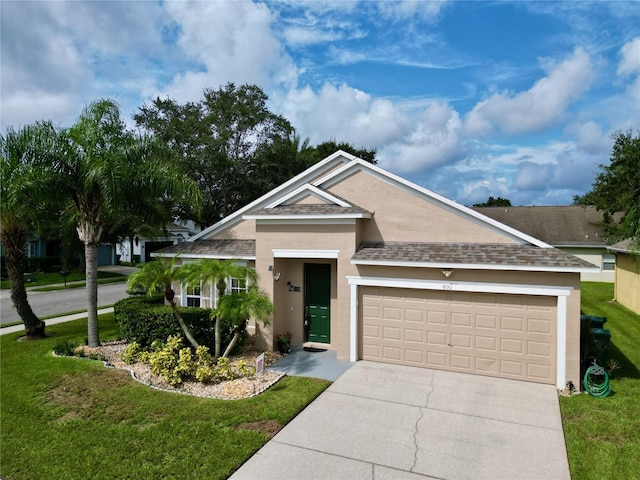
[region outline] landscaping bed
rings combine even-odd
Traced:
[[[164,377],[152,373],[150,365],[143,362],[127,363],[121,358],[128,344],[124,341],[104,342],[100,347],[81,346],[84,357],[99,356],[104,359],[106,365],[130,371],[133,378],[142,383],[158,389],[204,397],[231,400],[248,398],[261,393],[281,379],[284,373],[269,370],[265,370],[263,373],[242,378],[215,383],[205,383],[193,381],[187,381],[175,387],[169,384]],[[256,359],[260,353],[254,350],[230,357],[230,365],[234,367],[243,361],[248,365],[255,365]],[[276,352],[265,352],[264,361],[265,366],[269,366],[283,356]]]

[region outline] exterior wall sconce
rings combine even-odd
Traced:
[[[269,265],[268,267],[268,271],[271,271],[269,272],[273,271],[273,265]]]
[[[452,273],[452,269],[443,269],[442,272],[445,277],[448,278],[450,277]]]

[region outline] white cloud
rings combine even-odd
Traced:
[[[539,131],[559,121],[569,104],[578,99],[589,87],[595,76],[591,60],[583,49],[577,48],[569,58],[551,68],[549,63],[545,62],[549,70],[547,75],[535,83],[531,89],[515,94],[511,92],[497,93],[478,103],[466,117],[466,127],[471,134],[487,134],[497,126],[504,132],[512,134]]]
[[[447,104],[432,101],[425,110],[417,116],[411,118],[407,126],[407,131],[403,136],[381,148],[379,153],[380,165],[400,173],[410,173],[423,172],[461,157],[463,153],[463,143],[460,137],[462,123],[457,112]]]
[[[637,37],[626,43],[620,50],[620,55],[621,59],[617,71],[617,75],[625,75],[637,73],[640,73],[640,37]]]
[[[295,85],[297,74],[295,67],[272,31],[273,16],[267,5],[250,2],[197,2],[191,3],[167,2],[166,7],[171,16],[182,27],[178,43],[187,57],[199,63],[198,68],[192,68],[185,72],[175,76],[170,85],[163,89],[163,93],[179,101],[199,99],[203,89],[209,87],[216,88],[228,82],[242,83],[254,83],[260,85],[266,90],[281,83]]]
[[[383,18],[389,19],[396,21],[419,18],[426,21],[434,21],[439,19],[443,7],[449,2],[446,0],[432,0],[426,1],[404,0],[398,1],[383,1],[377,3],[377,7]]]

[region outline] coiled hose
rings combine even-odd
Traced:
[[[597,365],[593,365],[588,367],[584,375],[583,384],[587,392],[591,395],[598,398],[603,398],[609,395],[610,391],[610,386],[609,377],[604,367]]]

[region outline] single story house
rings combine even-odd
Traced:
[[[615,256],[607,250],[606,234],[602,225],[604,218],[602,212],[598,211],[595,206],[587,205],[571,205],[563,206],[474,207],[474,210],[502,223],[541,240],[548,244],[585,260],[600,268],[596,271],[582,273],[581,280],[613,283],[615,276]]]
[[[609,251],[615,254],[616,262],[615,291],[614,297],[616,301],[633,311],[640,314],[640,253],[637,249],[633,249],[631,245],[631,240],[627,239],[608,247]]]
[[[148,237],[136,235],[133,240],[133,246],[130,238],[125,238],[116,245],[116,253],[120,261],[143,263],[150,261],[152,253],[162,248],[180,243],[184,241],[195,234],[192,228],[181,224],[172,223],[167,229],[166,236]]]
[[[174,257],[178,263],[202,258],[234,259],[256,269],[260,288],[273,300],[275,310],[271,327],[255,326],[256,344],[272,350],[277,334],[292,333],[292,344],[335,350],[339,359],[377,361],[552,384],[564,389],[567,380],[580,385],[580,273],[597,271],[598,267],[528,235],[340,150],[280,186],[179,245],[159,250],[154,256]],[[201,306],[215,304],[215,288],[207,285],[175,285],[183,306],[196,300]]]

